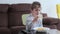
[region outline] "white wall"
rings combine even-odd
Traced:
[[[42,11],[43,13],[47,13],[49,17],[52,17],[57,18],[57,15],[56,4],[60,4],[60,0],[0,0],[0,5],[1,3],[4,4],[12,4],[25,3],[32,3],[34,1],[39,1],[41,3],[42,7]]]
[[[9,0],[0,0],[0,4],[9,4]]]

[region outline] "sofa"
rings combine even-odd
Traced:
[[[12,5],[8,4],[0,4],[0,34],[16,34],[20,31],[25,29],[25,25],[23,25],[22,20],[22,15],[25,14],[29,14],[30,12],[30,10],[31,4],[23,3],[25,4],[10,4]],[[60,22],[57,21],[60,21],[58,18],[52,18],[48,17],[46,13],[41,13],[44,15],[42,16],[47,18],[44,18],[43,19],[43,23],[44,27],[48,27],[52,29],[60,29],[59,24]]]

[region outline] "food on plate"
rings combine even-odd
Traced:
[[[38,27],[34,28],[34,30],[41,31],[51,30],[49,29],[51,28],[43,27]]]
[[[45,29],[43,28],[37,28],[35,29],[39,31],[40,29],[41,31]]]

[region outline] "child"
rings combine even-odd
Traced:
[[[43,19],[39,17],[42,17],[42,15],[40,11],[41,11],[41,4],[38,2],[33,2],[31,7],[31,11],[30,15],[26,18],[26,30],[33,30],[33,28],[38,27],[43,27],[42,20]],[[37,31],[33,31],[32,33],[31,31],[31,34],[35,34],[36,32]]]
[[[42,19],[41,8],[41,4],[38,2],[33,2],[31,8],[31,12],[27,18],[26,19],[26,30],[32,30],[36,27],[43,27],[42,21],[43,17]],[[31,34],[35,34],[36,32],[37,31],[32,31]],[[47,28],[47,32],[48,34],[48,30]]]
[[[43,19],[39,19],[39,15],[41,18],[42,16],[38,14],[42,12],[40,12],[41,10],[41,4],[38,2],[33,2],[31,8],[31,12],[29,16],[27,17],[26,22],[26,30],[31,30],[36,27],[43,27],[42,20]]]

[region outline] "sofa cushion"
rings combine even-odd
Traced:
[[[48,18],[43,18],[43,25],[50,25],[50,21],[51,22]]]
[[[15,34],[20,33],[18,32],[22,30],[25,29],[25,26],[12,26],[11,28],[10,26],[11,32],[13,34]]]
[[[18,12],[14,13],[16,12],[10,12],[9,15],[9,26],[19,26],[23,24],[20,22],[23,22],[19,19],[21,19],[21,15],[20,12],[16,13]]]
[[[57,29],[60,30],[60,19],[58,19]]]
[[[10,7],[12,12],[19,11],[24,11],[28,10],[29,11],[31,7],[31,4],[12,4]]]
[[[10,28],[9,30],[7,27],[6,27],[0,27],[0,34],[11,34]]]
[[[0,4],[0,12],[7,12],[8,10],[8,4]]]
[[[44,27],[47,27],[53,29],[57,29],[57,26],[55,25],[44,25]]]
[[[13,26],[11,27],[10,28],[10,29],[15,30],[21,30],[25,29],[25,26]]]
[[[11,28],[10,26],[11,32],[12,34],[16,34],[20,32],[18,31],[25,30],[25,26],[12,26]]]
[[[58,18],[50,18],[51,24],[54,25],[54,24],[57,25],[58,23]]]
[[[54,18],[48,17],[47,18],[43,18],[43,24],[48,25],[57,25],[58,23],[58,18]]]
[[[0,27],[4,27],[8,26],[8,17],[6,13],[0,13]]]
[[[11,31],[6,27],[0,27],[0,32],[4,32],[2,31],[6,32]]]
[[[27,4],[12,4],[10,7],[8,16],[9,18],[9,26],[22,26],[23,25],[22,22],[22,14],[25,14],[30,13],[29,6],[31,5]]]

